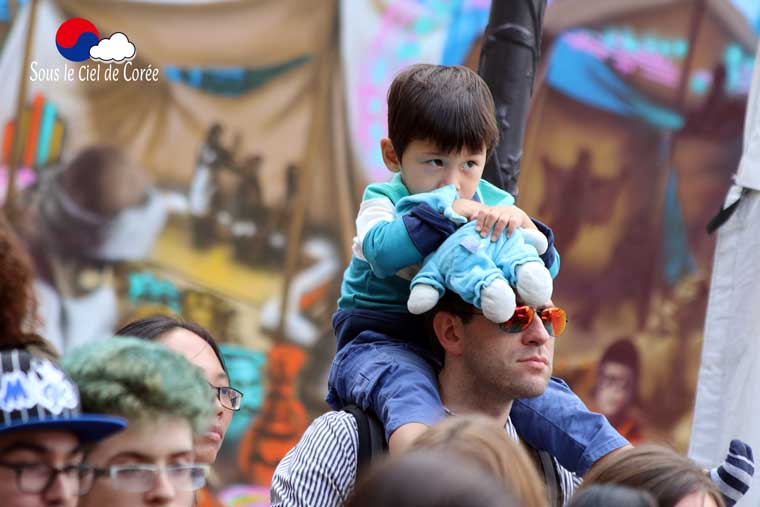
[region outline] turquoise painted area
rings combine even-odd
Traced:
[[[243,392],[241,410],[235,413],[227,432],[227,438],[234,442],[239,441],[255,416],[261,408],[265,392],[264,385],[264,369],[266,362],[266,355],[262,352],[252,350],[241,346],[228,344],[220,344],[219,347],[226,364],[230,378],[230,385]]]
[[[211,94],[235,97],[254,91],[280,76],[311,61],[311,56],[302,56],[292,60],[275,65],[253,68],[183,68],[171,66],[164,68],[165,75],[169,80],[176,81]]]

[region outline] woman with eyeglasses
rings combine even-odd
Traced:
[[[182,355],[204,372],[209,386],[214,392],[216,401],[214,418],[207,430],[197,437],[195,443],[196,459],[202,463],[213,464],[220,449],[234,412],[240,409],[243,393],[230,386],[230,381],[226,366],[218,346],[211,334],[198,324],[163,315],[156,315],[131,322],[117,331],[117,336],[128,336],[157,342]],[[198,492],[198,507],[214,506],[218,505],[207,487]]]
[[[133,338],[124,338],[117,340],[103,340],[69,351],[63,359],[64,368],[79,388],[83,410],[124,417],[127,421],[127,429],[94,445],[88,450],[85,460],[90,472],[87,476],[88,484],[79,490],[84,493],[78,507],[138,507],[143,506],[190,507],[194,501],[194,492],[204,487],[209,465],[196,463],[193,436],[206,428],[213,414],[213,399],[203,373],[181,356],[160,345]]]

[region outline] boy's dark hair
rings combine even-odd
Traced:
[[[489,156],[498,141],[499,133],[496,121],[494,100],[488,86],[478,74],[466,67],[418,64],[408,67],[396,76],[390,87],[388,95],[388,127],[389,137],[400,160],[408,145],[414,140],[425,140],[435,143],[443,152],[460,151],[465,147],[472,151],[478,151],[485,147]]]

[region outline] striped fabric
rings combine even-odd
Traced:
[[[731,441],[728,455],[725,462],[718,466],[710,470],[710,476],[719,488],[723,496],[727,507],[732,507],[749,489],[754,471],[754,461],[751,447],[747,444],[740,440],[735,439]]]
[[[340,507],[352,491],[356,479],[358,442],[358,431],[355,418],[349,413],[333,411],[322,415],[311,424],[298,444],[286,454],[275,471],[271,485],[271,507]],[[560,496],[552,495],[556,499],[551,505],[566,505],[581,480],[562,467],[554,458],[543,452],[539,452],[548,491],[560,492]],[[520,440],[509,419],[505,429],[512,438]]]

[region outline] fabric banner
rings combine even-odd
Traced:
[[[755,388],[760,379],[760,313],[756,310],[760,304],[760,264],[756,261],[760,250],[760,140],[760,66],[755,69],[745,122],[744,149],[738,176],[724,203],[725,208],[742,198],[733,215],[718,229],[714,263],[704,330],[704,340],[689,455],[703,466],[710,466],[721,461],[731,439],[739,438],[750,444],[756,452],[760,449],[760,427],[756,422],[760,415],[760,403]],[[760,477],[756,473],[749,492],[737,505],[752,506],[760,504]]]

